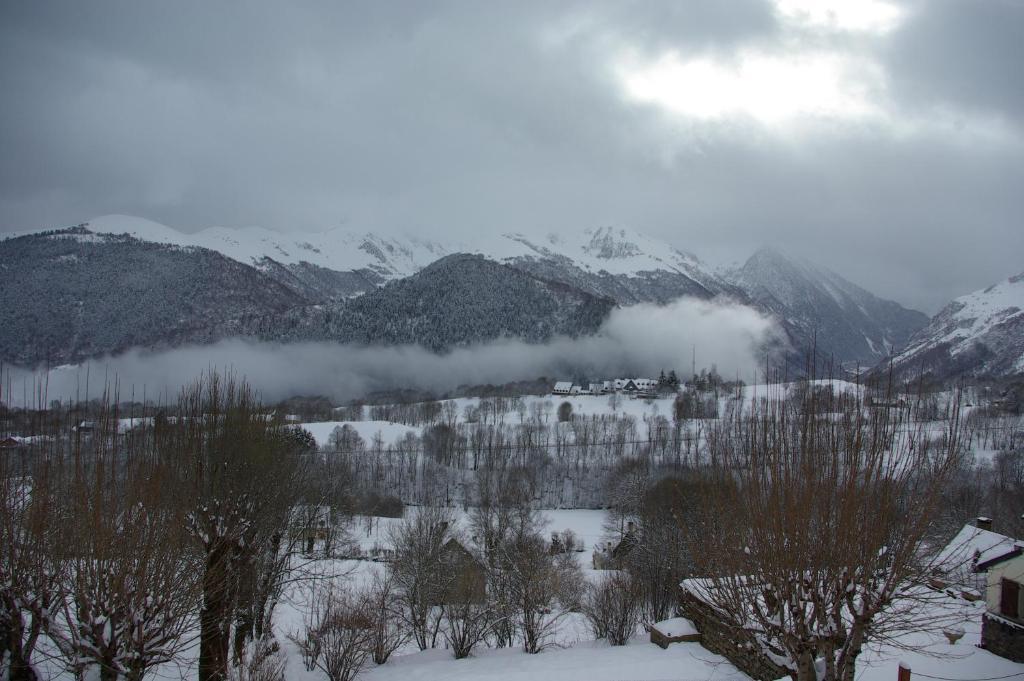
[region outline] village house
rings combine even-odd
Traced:
[[[7,436],[0,439],[0,450],[15,450],[23,448],[25,444],[21,439],[13,436]]]
[[[560,381],[556,382],[551,392],[555,395],[565,396],[572,395],[602,395],[614,392],[621,392],[632,396],[647,397],[656,397],[659,383],[656,379],[640,378],[620,378],[618,379],[608,380],[583,384],[575,384],[569,381]]]
[[[878,409],[903,409],[907,407],[907,402],[905,398],[899,397],[894,398],[876,397],[869,395],[863,400],[866,407]]]
[[[629,394],[652,394],[656,392],[658,385],[657,380],[644,378],[631,378],[627,379],[619,379],[615,382],[618,384],[621,380],[621,387],[615,388]]]
[[[982,647],[993,653],[1017,662],[1024,662],[1024,573],[1024,544],[1015,540],[1010,543],[1002,541],[980,554],[980,559],[976,559],[973,571],[985,575],[985,597],[986,609],[982,621]]]
[[[968,600],[980,600],[987,589],[987,566],[995,560],[1019,551],[1019,544],[1015,539],[993,531],[991,518],[979,517],[971,524],[966,524],[938,555],[936,564],[941,566],[931,581],[931,587],[938,589],[949,589],[955,585]]]
[[[618,542],[607,541],[603,544],[597,544],[592,554],[592,565],[595,570],[617,570],[622,568],[623,561],[636,546],[638,541],[634,523],[628,521],[626,530]]]
[[[1024,546],[1011,538],[992,531],[990,518],[977,518],[974,525],[965,525],[956,536],[936,557],[937,569],[930,583],[932,588],[969,600],[980,599],[983,590],[987,605],[982,628],[982,645],[992,652],[1015,661],[1024,661],[1024,581]],[[778,663],[784,656],[757,636],[756,628],[736,627],[717,607],[713,595],[714,581],[704,578],[691,578],[680,583],[680,613],[699,631],[701,645],[710,651],[721,655],[746,674],[759,681],[773,681],[792,674]],[[652,631],[652,642],[665,644],[665,636],[655,637]]]
[[[573,383],[566,381],[560,381],[555,383],[554,387],[552,390],[552,394],[557,395],[570,395],[573,387]]]
[[[452,578],[432,598],[433,604],[438,605],[470,603],[483,603],[486,599],[486,572],[484,566],[477,557],[455,538],[450,538],[441,548],[440,563],[445,566],[445,573]]]
[[[1024,662],[1024,574],[1024,543],[994,531],[991,518],[978,517],[973,524],[965,525],[938,555],[937,562],[941,567],[930,581],[930,587],[958,594],[968,600],[985,600],[986,608],[982,621],[982,646],[993,653],[1018,662]]]

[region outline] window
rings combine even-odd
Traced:
[[[1017,582],[1003,578],[1000,587],[1000,613],[1006,616],[1016,618],[1020,615],[1018,607],[1020,586]]]

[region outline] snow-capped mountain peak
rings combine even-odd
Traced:
[[[477,251],[499,260],[513,262],[520,258],[566,259],[582,270],[593,273],[604,272],[614,275],[634,276],[645,272],[666,271],[684,274],[703,284],[713,278],[710,268],[692,254],[679,250],[664,242],[627,228],[602,227],[536,237],[522,233],[505,233],[499,241]]]
[[[260,227],[212,227],[193,233],[185,233],[143,218],[111,214],[87,222],[88,229],[96,233],[129,234],[141,240],[183,246],[196,246],[209,249],[246,264],[259,264],[265,257],[287,266],[305,263],[337,271],[371,269],[386,280],[408,276],[452,251],[438,243],[424,240],[387,237],[371,233],[361,234],[339,229],[322,232],[306,232],[284,233]]]
[[[979,375],[1024,373],[1024,272],[988,287],[954,299],[934,317],[928,325],[913,336],[906,349],[894,359],[897,369],[912,373],[919,372],[949,377],[967,373]]]

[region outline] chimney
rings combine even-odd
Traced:
[[[988,517],[981,516],[976,518],[976,528],[983,530],[992,531],[993,523],[992,519]]]
[[[632,520],[627,522],[627,526],[626,533],[631,535],[634,531],[635,524]]]

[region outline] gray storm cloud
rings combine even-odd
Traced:
[[[739,0],[536,2],[344,3],[327,0],[143,3],[54,1],[0,3],[0,148],[0,232],[71,225],[111,212],[139,215],[188,231],[215,225],[257,225],[280,230],[344,226],[358,232],[407,231],[444,241],[482,232],[577,230],[609,224],[630,227],[712,259],[741,260],[763,244],[776,245],[827,266],[877,293],[928,312],[1020,269],[1024,110],[1018,67],[1024,60],[1024,6],[1020,2]],[[698,67],[696,78],[655,79],[652,95],[683,106],[667,109],[630,96],[617,73],[624,55],[633,55],[641,68],[669,56]],[[823,17],[880,6],[901,16],[888,30],[853,32],[789,24],[780,6]],[[810,113],[788,127],[754,124],[750,112],[803,101]],[[718,105],[738,116],[700,117],[715,91],[733,93]],[[710,93],[686,94],[706,81],[714,85]],[[865,117],[842,115],[847,108],[869,112]]]
[[[340,400],[359,397],[374,389],[399,388],[444,391],[462,384],[498,383],[541,376],[585,375],[597,379],[625,374],[656,376],[660,370],[676,369],[685,376],[695,353],[699,369],[714,364],[723,375],[750,378],[765,358],[757,356],[757,348],[782,336],[772,320],[751,308],[737,304],[710,302],[684,298],[666,306],[640,305],[614,310],[597,335],[575,339],[559,337],[546,344],[530,344],[515,340],[501,340],[436,355],[417,346],[381,347],[358,347],[327,343],[272,344],[233,339],[206,346],[192,346],[161,352],[136,351],[75,366],[59,367],[47,375],[13,371],[5,379],[12,390],[11,403],[20,403],[22,394],[33,395],[32,385],[46,385],[46,400],[85,398],[88,375],[88,396],[95,397],[116,381],[121,398],[172,399],[181,387],[211,368],[243,376],[270,401],[290,396],[321,394]]]

